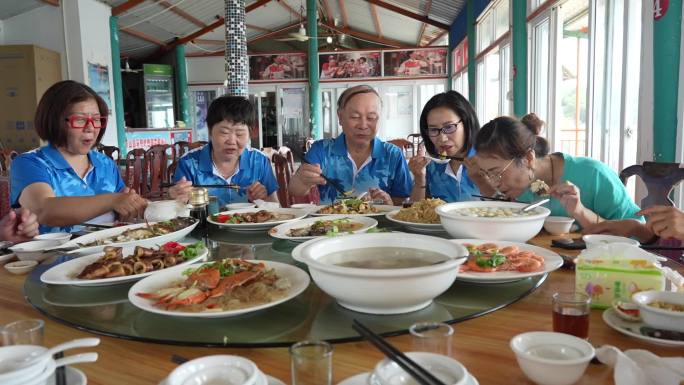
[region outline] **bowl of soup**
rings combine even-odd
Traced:
[[[633,294],[632,299],[639,307],[640,315],[644,323],[654,328],[668,330],[676,331],[684,333],[684,293],[680,292],[657,291],[653,290],[649,291],[643,291]]]
[[[376,314],[396,314],[412,312],[426,307],[432,303],[433,299],[447,290],[453,283],[468,252],[464,247],[442,238],[416,234],[400,233],[377,233],[373,234],[355,234],[342,237],[320,238],[308,241],[296,247],[292,254],[295,260],[307,264],[312,278],[319,288],[336,299],[339,304],[346,308],[363,313]]]
[[[528,204],[512,202],[469,201],[450,203],[436,207],[435,211],[440,217],[442,225],[451,236],[457,239],[474,239],[495,240],[517,242],[525,242],[537,235],[542,228],[545,220],[550,214],[550,210],[544,207],[538,207],[526,212],[521,211]]]

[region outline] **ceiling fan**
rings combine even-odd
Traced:
[[[303,24],[301,24],[297,32],[292,32],[288,34],[291,37],[287,38],[280,38],[274,40],[281,41],[294,41],[305,42],[314,37],[312,37],[307,35],[306,30]],[[333,39],[332,35],[327,35],[323,36],[319,36],[315,39],[325,39],[328,43],[332,43]]]

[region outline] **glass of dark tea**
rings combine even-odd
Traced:
[[[579,338],[588,339],[589,322],[591,298],[587,295],[583,293],[560,292],[553,295],[553,331],[574,335]]]

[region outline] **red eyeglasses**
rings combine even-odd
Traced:
[[[95,115],[74,114],[65,119],[69,124],[70,127],[74,129],[83,129],[87,127],[88,123],[92,124],[93,128],[98,129],[105,128],[107,123],[107,117]]]

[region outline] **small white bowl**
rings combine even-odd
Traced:
[[[552,332],[528,332],[517,335],[510,340],[510,347],[514,351],[518,363],[525,375],[534,382],[541,385],[568,385],[576,383],[584,372],[589,362],[595,356],[595,350],[591,344],[584,340],[568,334]]]
[[[405,355],[446,384],[453,385],[462,385],[468,382],[469,374],[465,367],[458,361],[450,357],[438,354],[426,352],[409,352]],[[376,365],[372,375],[375,381],[382,385],[410,384],[413,379],[397,364],[386,357]]]
[[[641,244],[636,240],[625,237],[611,235],[597,234],[590,234],[582,236],[583,240],[587,246],[587,248],[595,246],[599,246],[609,244],[620,243],[633,245],[638,247]]]
[[[31,241],[18,244],[9,248],[17,257],[20,261],[29,260],[41,261],[49,258],[54,255],[54,253],[48,252],[44,252],[45,249],[61,245],[60,241],[54,240],[40,240],[38,241]]]
[[[219,383],[230,385],[254,385],[259,377],[259,371],[255,363],[243,357],[231,355],[212,355],[198,358],[185,363],[173,370],[166,381],[166,385],[186,385],[190,384],[197,385]]]
[[[72,235],[71,233],[63,232],[58,232],[56,233],[45,233],[34,237],[33,240],[39,241],[44,240],[57,242],[61,244],[65,243],[71,239]]]
[[[341,237],[324,237],[308,241],[296,247],[292,253],[294,259],[308,265],[310,275],[320,289],[336,299],[339,304],[354,311],[372,314],[396,314],[412,312],[427,307],[438,296],[451,287],[468,252],[463,246],[442,238],[416,234],[402,233],[376,233],[374,234],[354,234]],[[339,266],[340,262],[352,261],[357,255],[376,248],[409,249],[416,249],[441,255],[441,260],[435,259],[435,255],[419,256],[428,264],[417,267],[370,268]],[[387,261],[397,255],[396,250],[390,250],[384,256]],[[368,260],[368,256],[362,256],[355,260]]]
[[[545,219],[544,224],[544,229],[549,233],[553,235],[559,235],[569,233],[575,220],[573,218],[560,216],[550,216]]]
[[[18,369],[14,369],[11,362],[20,362],[33,355],[39,355],[47,350],[45,347],[34,345],[13,345],[11,346],[0,347],[0,383],[6,385],[19,384],[23,383],[30,378],[38,375],[46,366],[48,360],[40,360],[31,365]]]
[[[157,201],[149,202],[144,213],[144,218],[150,222],[165,221],[173,219],[177,217],[189,216],[189,212],[188,205],[174,200],[163,200],[161,201]]]
[[[294,204],[290,205],[290,208],[301,209],[311,212],[315,211],[320,207],[315,204],[307,203],[297,203],[299,204]]]
[[[5,269],[9,272],[16,275],[20,275],[28,273],[32,270],[38,265],[38,261],[32,260],[21,261],[11,262],[4,265]]]
[[[661,301],[684,306],[684,293],[680,292],[654,291],[644,291],[633,294],[632,299],[639,307],[641,317],[644,323],[654,328],[675,331],[684,332],[684,311],[676,311],[658,308],[647,305],[655,301]]]
[[[550,213],[549,208],[541,207],[533,208],[533,214],[524,216],[508,217],[479,217],[460,215],[454,211],[469,208],[486,208],[521,209],[528,205],[523,203],[507,202],[475,201],[468,201],[464,202],[453,202],[435,207],[435,211],[440,217],[442,225],[451,236],[457,239],[467,239],[471,238],[517,242],[525,242],[537,235],[542,228],[545,219]]]
[[[246,202],[243,202],[239,203],[230,203],[226,205],[225,204],[225,209],[228,210],[235,210],[249,208],[255,208],[257,204],[253,203]]]

